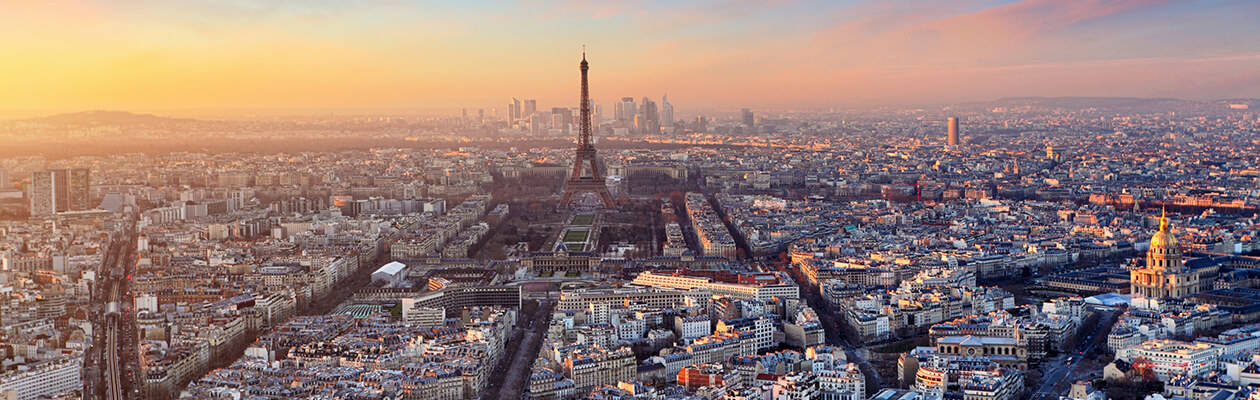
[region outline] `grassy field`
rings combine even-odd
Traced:
[[[581,214],[576,216],[572,219],[571,225],[576,226],[590,226],[594,223],[595,216],[591,214]]]
[[[590,231],[588,230],[567,230],[564,235],[562,241],[569,243],[575,242],[582,243],[586,242],[587,238],[589,237]]]

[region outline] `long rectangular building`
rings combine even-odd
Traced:
[[[743,284],[716,282],[710,278],[662,274],[655,273],[651,271],[645,271],[637,276],[631,283],[636,285],[689,291],[697,289],[709,290],[713,295],[727,296],[738,299],[767,301],[773,298],[794,299],[799,299],[799,288],[795,285],[785,283],[761,284]]]
[[[65,394],[82,388],[81,372],[83,360],[81,356],[74,356],[38,363],[24,369],[17,369],[0,374],[0,398],[3,398],[6,392],[11,392],[19,399],[31,399],[43,396],[51,397]]]
[[[691,291],[667,290],[648,288],[624,287],[626,288],[565,290],[561,294],[558,309],[562,311],[577,311],[586,310],[591,304],[612,306],[628,303],[635,304],[642,303],[653,309],[675,308],[686,305],[688,297],[705,302],[710,295],[708,291]]]

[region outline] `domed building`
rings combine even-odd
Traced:
[[[1159,230],[1152,236],[1147,254],[1145,267],[1131,270],[1131,305],[1140,308],[1154,308],[1157,302],[1150,301],[1164,298],[1183,298],[1197,293],[1200,287],[1200,277],[1198,272],[1185,267],[1181,250],[1176,237],[1171,230],[1166,215],[1161,215],[1159,222]]]

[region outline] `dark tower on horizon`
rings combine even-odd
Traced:
[[[573,170],[570,177],[565,182],[561,205],[568,205],[575,194],[588,193],[595,193],[605,206],[612,206],[614,202],[606,184],[592,139],[591,112],[587,74],[589,68],[584,51],[580,65],[581,77],[580,114],[580,129],[574,163]]]

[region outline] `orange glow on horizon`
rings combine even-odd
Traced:
[[[0,29],[0,110],[76,111],[94,108],[166,113],[185,110],[316,109],[500,109],[511,97],[538,99],[540,108],[576,104],[578,48],[585,43],[590,53],[592,97],[609,112],[615,98],[668,95],[684,107],[843,107],[906,103],[934,104],[1015,96],[1120,96],[1206,98],[1256,96],[1260,91],[1260,45],[1239,42],[1204,45],[1194,37],[1253,37],[1258,29],[1243,18],[1255,5],[1234,12],[1182,10],[1183,6],[1155,0],[1082,1],[1025,0],[978,6],[968,1],[925,4],[902,1],[715,5],[659,10],[612,3],[418,5],[382,1],[358,7],[316,3],[180,2],[176,4],[110,4],[93,1],[68,1],[51,4],[6,1]]]

